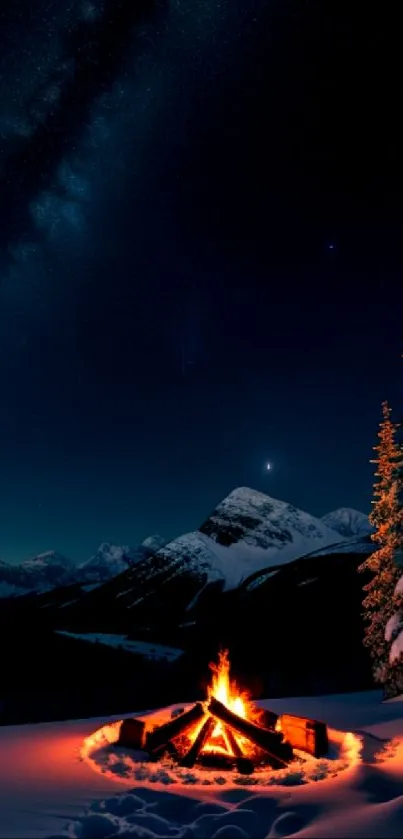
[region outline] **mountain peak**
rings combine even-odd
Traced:
[[[114,559],[117,555],[121,556],[123,552],[130,552],[129,546],[117,545],[109,541],[105,541],[100,543],[96,553],[94,556],[102,556],[106,559]]]
[[[132,552],[129,546],[121,545],[117,545],[110,542],[101,542],[95,554],[77,567],[79,571],[91,572],[93,571],[101,574],[101,578],[105,576],[109,577],[118,574],[127,569],[130,564],[129,558]]]
[[[260,491],[244,486],[240,486],[233,489],[220,503],[223,504],[226,502],[236,502],[244,504],[249,503],[258,505],[260,504],[264,504],[270,496]],[[286,502],[278,502],[282,504]]]
[[[242,578],[268,565],[282,564],[302,555],[317,546],[334,544],[343,540],[340,534],[312,515],[288,503],[247,487],[238,487],[222,500],[200,528],[199,533],[208,538],[209,550],[216,556],[216,565],[227,585],[232,586],[238,584]]]
[[[362,512],[350,507],[341,507],[327,514],[320,519],[323,523],[345,537],[349,537],[369,534],[372,530],[372,528],[367,515]]]
[[[119,545],[109,542],[102,542],[99,546],[95,554],[88,560],[80,564],[76,570],[76,579],[90,583],[101,583],[126,571],[138,562],[153,553],[155,553],[165,544],[165,540],[158,536],[151,536],[146,539],[136,548],[132,548],[127,545]]]
[[[50,550],[36,555],[22,562],[20,567],[28,572],[31,569],[37,569],[41,567],[45,568],[54,567],[60,569],[69,570],[73,568],[74,564],[72,560],[53,550]]]
[[[153,534],[144,539],[141,544],[140,547],[145,549],[146,551],[155,552],[164,546],[168,541],[158,534]]]

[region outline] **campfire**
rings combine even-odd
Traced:
[[[273,712],[258,707],[245,692],[241,691],[230,677],[230,665],[228,651],[222,651],[219,656],[218,664],[211,665],[212,677],[205,702],[198,702],[186,710],[182,709],[173,714],[171,719],[159,725],[153,725],[147,719],[133,718],[125,720],[121,723],[118,744],[147,752],[150,761],[158,761],[168,757],[182,767],[192,768],[196,765],[207,769],[234,770],[241,774],[251,774],[259,767],[284,768],[293,758],[295,748],[319,757],[325,755],[328,749],[327,726],[323,723],[289,715],[279,716]]]

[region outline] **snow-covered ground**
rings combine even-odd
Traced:
[[[184,653],[181,649],[153,643],[128,639],[125,635],[101,633],[74,633],[57,629],[57,634],[93,643],[97,643],[118,648],[140,655],[149,660],[162,660],[173,661]]]
[[[345,837],[349,839],[368,836],[391,839],[403,836],[403,701],[381,703],[377,692],[319,698],[278,699],[264,703],[276,711],[304,714],[326,720],[332,728],[357,733],[363,738],[364,749],[362,757],[336,776],[296,786],[272,785],[263,789],[229,784],[209,786],[138,782],[131,787],[118,778],[96,772],[82,756],[83,741],[106,721],[98,719],[0,728],[0,839],[23,839],[64,835],[65,830],[72,837],[95,838],[113,836],[152,839],[156,837],[176,837],[186,839],[247,839],[275,839],[279,837]],[[110,723],[122,717],[108,718]]]

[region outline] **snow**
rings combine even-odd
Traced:
[[[275,711],[301,714],[326,720],[334,731],[356,733],[363,743],[362,757],[352,750],[348,767],[333,777],[318,771],[317,780],[305,783],[259,787],[227,783],[208,785],[189,783],[165,785],[162,773],[158,781],[126,779],[94,771],[87,759],[79,759],[84,741],[106,722],[113,726],[122,717],[0,728],[0,839],[42,839],[64,835],[85,839],[112,836],[152,839],[169,836],[184,839],[271,839],[294,836],[310,839],[347,839],[370,836],[376,839],[397,839],[403,835],[403,701],[380,703],[380,692],[347,695],[270,700],[264,703]]]
[[[185,558],[187,567],[191,567],[194,572],[200,576],[207,572],[209,581],[222,580],[226,570],[220,566],[219,560],[214,551],[214,544],[210,538],[203,534],[196,531],[182,535],[165,545],[163,549],[156,554],[156,556],[162,555],[172,560]]]
[[[399,579],[396,585],[394,593],[396,595],[403,595],[403,574]]]
[[[389,619],[386,625],[384,638],[388,642],[392,642],[389,654],[389,660],[392,665],[403,653],[403,613],[402,608],[399,608]],[[403,576],[399,578],[399,579],[395,587],[394,595],[401,598],[403,594]]]
[[[389,660],[391,664],[397,660],[398,660],[400,656],[403,652],[403,630],[397,636],[393,642],[390,649]]]
[[[67,570],[71,570],[74,566],[74,563],[69,559],[54,551],[47,551],[28,559],[21,563],[20,568],[30,572],[35,572],[39,569],[46,569],[53,566]]]
[[[384,636],[386,641],[390,642],[398,629],[401,625],[402,620],[400,614],[395,612],[389,619],[386,624]]]
[[[129,639],[124,635],[100,633],[76,633],[60,630],[55,630],[58,634],[92,643],[98,643],[117,648],[120,647],[124,650],[133,653],[142,655],[145,658],[151,660],[165,660],[172,661],[183,655],[183,650],[155,643],[133,640]]]
[[[373,529],[371,526],[367,515],[352,508],[345,507],[332,511],[321,518],[322,522],[342,535],[347,537],[352,536],[369,534]]]
[[[96,553],[88,560],[76,567],[79,574],[83,572],[90,583],[90,578],[95,577],[98,581],[115,576],[131,567],[129,558],[133,550],[128,546],[117,545],[107,542],[102,542]]]
[[[165,545],[167,540],[163,537],[158,534],[151,535],[142,541],[140,548],[142,547],[151,552],[155,552]]]
[[[153,535],[146,538],[135,550],[127,545],[118,545],[108,542],[102,542],[94,555],[88,560],[80,564],[75,570],[74,576],[78,581],[99,584],[112,578],[122,573],[154,552],[156,552],[164,545],[165,541],[161,536]]]
[[[246,589],[250,591],[266,582],[268,579],[274,576],[278,573],[278,570],[272,570],[274,571],[269,571],[262,575],[260,575],[255,579],[254,579],[249,583],[247,584]]]
[[[6,585],[3,589],[3,584],[7,584],[13,587],[12,596],[19,596],[23,594],[47,591],[63,583],[72,571],[74,566],[71,560],[54,551],[47,551],[31,558],[18,565],[8,565],[4,562],[0,563],[0,597],[7,597],[11,595]]]

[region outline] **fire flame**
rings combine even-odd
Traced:
[[[208,701],[213,697],[218,700],[228,708],[242,718],[257,722],[260,716],[259,711],[252,703],[247,692],[239,689],[234,681],[230,679],[230,665],[228,649],[219,652],[218,664],[209,664],[213,674],[211,683],[207,690]],[[217,722],[209,739],[203,748],[202,752],[217,752],[228,755],[233,756],[234,752],[226,732],[225,727],[221,722]],[[253,750],[252,744],[239,734],[234,734],[235,740],[245,754],[250,754]],[[191,741],[195,740],[207,717],[206,715],[201,723],[196,726],[190,737]]]
[[[211,664],[209,668],[213,671],[213,676],[211,684],[208,689],[208,699],[215,698],[224,704],[227,708],[243,718],[247,718],[248,714],[249,699],[247,693],[239,691],[235,683],[230,681],[230,666],[228,650],[224,650],[219,653],[218,664]]]

